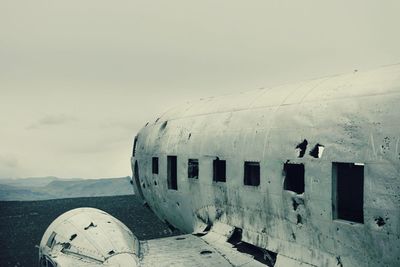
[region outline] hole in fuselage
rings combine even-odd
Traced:
[[[320,144],[316,144],[310,152],[309,155],[315,158],[321,158],[322,156],[322,154],[324,150],[324,146]]]
[[[307,148],[308,142],[305,138],[302,143],[298,144],[296,147],[296,149],[299,149],[298,156],[300,158],[302,158],[303,157],[305,153]]]
[[[302,218],[300,214],[297,214],[297,223],[295,224],[302,224]]]
[[[88,229],[93,227],[97,227],[97,225],[95,225],[92,221],[88,226],[84,228],[84,230],[88,230]]]
[[[296,240],[296,236],[292,231],[292,235],[291,233],[293,239]]]
[[[72,241],[77,237],[77,234],[73,234],[73,236],[72,234],[69,240]]]
[[[381,227],[385,225],[386,224],[384,219],[381,217],[377,217],[376,216],[375,221],[377,225],[377,226]]]

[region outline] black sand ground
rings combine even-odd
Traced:
[[[24,266],[31,267],[38,265],[38,249],[34,247],[39,244],[42,236],[50,223],[60,215],[69,210],[80,207],[93,207],[103,210],[122,221],[140,240],[169,236],[179,234],[178,232],[172,233],[166,225],[156,218],[156,217],[150,210],[143,206],[135,196],[131,195],[129,196],[98,197],[62,199],[39,201],[0,201],[0,266]]]

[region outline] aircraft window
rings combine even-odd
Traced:
[[[153,157],[152,160],[152,173],[154,174],[158,174],[159,172],[158,157]]]
[[[134,141],[132,155],[133,158],[135,156],[136,148],[138,137],[139,136],[135,136]]]
[[[250,162],[246,161],[244,164],[244,184],[246,185],[255,186],[259,186],[260,184],[260,163],[258,162]]]
[[[300,194],[304,193],[304,166],[303,164],[285,163],[284,166],[285,179],[284,182],[284,190],[292,191],[298,194]]]
[[[199,164],[198,159],[189,159],[188,162],[188,178],[191,178],[198,179],[199,169]]]
[[[213,181],[218,182],[226,182],[226,161],[224,160],[219,160],[218,158],[213,161]]]
[[[143,193],[141,188],[140,185],[140,181],[139,168],[139,164],[137,160],[135,160],[134,167],[134,171],[133,173],[136,186],[134,187],[135,189],[135,194],[138,193],[143,200],[144,198]],[[137,189],[137,193],[136,191]]]
[[[334,219],[340,219],[360,223],[364,223],[363,214],[364,169],[364,165],[359,163],[344,163],[332,162],[332,175],[333,185],[332,189],[333,211],[333,215]]]
[[[167,156],[167,177],[168,189],[178,190],[177,185],[177,157],[175,156]]]
[[[54,232],[52,232],[46,244],[49,248],[52,248],[54,244],[55,240],[56,233]]]

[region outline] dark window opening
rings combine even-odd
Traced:
[[[300,194],[304,193],[304,166],[303,164],[285,163],[284,166],[285,179],[284,182],[284,190],[287,190],[292,191],[298,194]]]
[[[135,183],[134,188],[135,194],[137,194],[142,198],[140,199],[144,199],[144,196],[141,187],[140,183],[139,166],[137,159],[134,164],[134,179]]]
[[[364,223],[363,212],[364,168],[363,164],[347,163],[339,163],[333,162],[332,166],[333,190],[332,194],[333,198],[333,211],[334,219],[340,219],[360,223]]]
[[[158,174],[159,172],[159,170],[158,157],[153,157],[152,160],[152,173],[154,174]]]
[[[189,159],[188,162],[188,178],[191,178],[198,179],[199,171],[199,164],[198,159]]]
[[[226,182],[226,161],[224,160],[219,160],[218,158],[213,161],[213,181],[218,182]]]
[[[168,189],[178,190],[177,185],[177,157],[175,156],[167,156],[167,175]]]
[[[260,184],[260,163],[258,162],[250,162],[246,161],[244,164],[244,184],[246,185],[255,186],[259,186]]]
[[[52,248],[54,246],[56,234],[55,232],[52,232],[46,244],[48,246],[46,247]]]
[[[138,136],[135,136],[134,141],[132,155],[132,157],[135,157],[136,149],[137,142],[138,138]]]

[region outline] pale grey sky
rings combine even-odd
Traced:
[[[132,138],[141,127],[167,109],[180,103],[202,97],[244,91],[277,84],[363,69],[400,62],[400,1],[370,0],[324,1],[318,0],[236,1],[232,0],[194,1],[104,1],[100,0],[32,1],[0,0],[0,177],[53,176],[68,177],[111,177],[131,175],[130,164]]]

